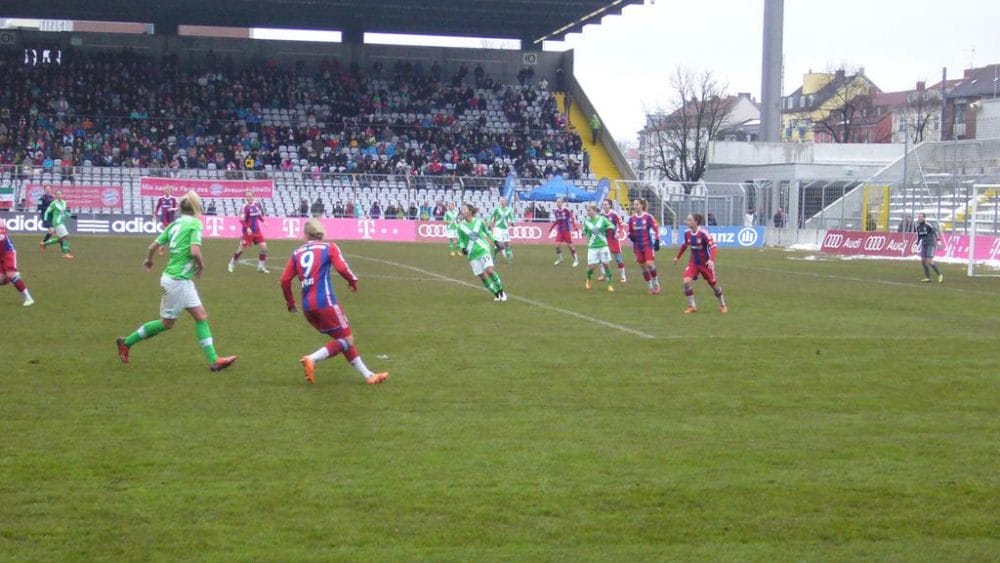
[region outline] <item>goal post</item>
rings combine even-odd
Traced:
[[[972,188],[971,200],[968,205],[969,231],[967,272],[968,277],[1000,277],[1000,184],[975,184]]]

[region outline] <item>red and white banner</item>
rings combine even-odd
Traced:
[[[140,196],[145,197],[159,197],[163,195],[164,188],[171,187],[174,196],[179,197],[188,191],[193,190],[204,199],[243,199],[247,191],[252,191],[256,198],[267,199],[272,198],[274,186],[273,180],[228,180],[177,178],[149,177],[140,177]]]
[[[900,258],[919,255],[920,249],[916,235],[911,233],[861,232],[855,231],[830,230],[825,234],[820,251],[836,254]],[[941,258],[951,258],[968,260],[970,237],[966,235],[943,235],[943,247],[936,248],[936,257]],[[1000,237],[986,236],[976,236],[974,260],[1000,260]]]
[[[70,208],[94,208],[123,209],[123,188],[119,185],[92,185],[76,184],[74,185],[53,186],[53,195],[57,190],[63,192],[63,197]],[[26,203],[30,208],[37,205],[44,192],[44,185],[31,183],[25,186],[25,195]]]
[[[556,234],[555,230],[549,231],[551,223],[547,222],[519,222],[512,225],[508,230],[512,244],[554,244]],[[447,241],[448,237],[446,223],[439,221],[417,221],[416,226],[416,242],[436,242]],[[576,242],[583,239],[580,231],[573,231],[573,238]]]

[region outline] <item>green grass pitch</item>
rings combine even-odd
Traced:
[[[584,268],[553,267],[551,247],[516,247],[516,264],[498,266],[513,300],[501,305],[475,283],[466,261],[435,245],[342,244],[361,281],[357,295],[335,285],[368,366],[392,373],[387,384],[371,388],[339,357],[319,364],[316,385],[305,384],[297,359],[325,342],[299,315],[286,313],[277,280],[292,243],[272,243],[269,276],[244,266],[229,275],[224,267],[234,242],[210,241],[205,248],[208,269],[199,285],[220,354],[239,354],[236,367],[210,374],[197,346],[191,318],[182,318],[174,330],[134,347],[129,366],[117,361],[113,339],[158,316],[159,274],[141,271],[146,238],[74,238],[75,262],[36,249],[34,236],[14,235],[23,274],[38,304],[26,310],[11,287],[0,287],[0,560],[519,560],[563,561],[712,560],[996,560],[1000,554],[1000,286],[995,279],[966,278],[958,266],[945,266],[945,284],[920,284],[917,263],[801,260],[804,255],[776,250],[721,250],[718,271],[732,310],[723,316],[703,281],[696,286],[702,313],[685,317],[679,275],[669,249],[659,254],[664,294],[650,297],[629,257],[631,282],[614,293],[584,289]]]

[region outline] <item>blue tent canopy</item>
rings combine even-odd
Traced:
[[[565,201],[574,203],[579,202],[598,201],[600,194],[600,190],[596,192],[589,191],[578,187],[568,182],[561,176],[557,175],[544,184],[529,192],[521,195],[521,200],[544,201],[554,201],[558,198],[562,197]]]

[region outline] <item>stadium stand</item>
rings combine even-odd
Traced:
[[[137,197],[140,176],[161,175],[206,178],[272,178],[277,186],[271,214],[298,215],[301,199],[320,200],[328,210],[351,201],[367,211],[374,202],[408,208],[450,200],[465,201],[488,208],[494,205],[503,176],[514,170],[524,184],[560,174],[592,189],[598,178],[582,174],[583,140],[570,126],[544,76],[491,77],[479,66],[470,71],[464,64],[449,68],[399,60],[388,70],[379,63],[365,69],[331,59],[313,67],[236,62],[214,56],[183,62],[174,54],[158,58],[132,51],[91,52],[65,51],[60,65],[25,65],[15,51],[2,54],[0,68],[9,79],[0,96],[0,165],[4,165],[3,183],[120,184],[125,188],[125,212],[151,213],[152,200]],[[218,200],[219,214],[235,213],[237,201]],[[110,211],[84,208],[83,213]]]

